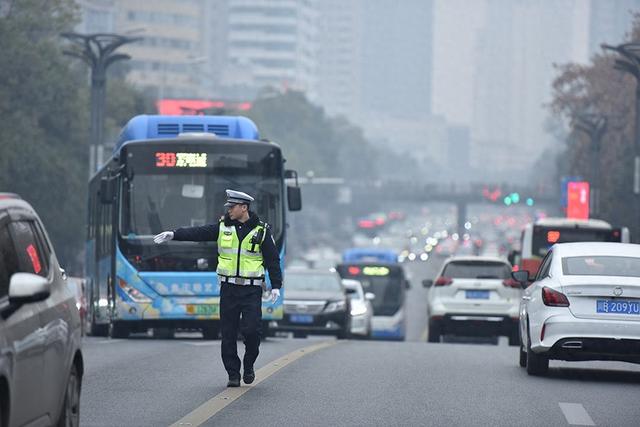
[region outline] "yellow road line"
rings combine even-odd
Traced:
[[[249,391],[253,387],[266,379],[284,367],[306,355],[325,348],[333,346],[341,341],[326,341],[296,350],[281,357],[256,371],[256,378],[253,384],[234,388],[229,388],[215,396],[170,426],[171,427],[193,427],[200,426],[217,413]]]
[[[428,323],[427,325],[423,331],[420,337],[420,341],[422,342],[426,342],[428,338]]]

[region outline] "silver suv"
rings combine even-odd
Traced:
[[[31,206],[14,194],[0,193],[0,426],[41,425],[54,425],[77,426],[79,421],[79,408],[83,361],[81,350],[81,324],[72,289],[67,285],[66,275],[59,264],[41,221]]]

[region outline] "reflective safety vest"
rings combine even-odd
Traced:
[[[261,247],[266,235],[266,224],[260,222],[240,243],[235,226],[225,226],[223,219],[219,224],[219,234],[217,242],[218,246],[218,258],[217,273],[221,276],[247,278],[258,278],[263,279],[265,275]]]

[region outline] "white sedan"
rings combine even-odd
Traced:
[[[349,279],[342,279],[342,283],[346,290],[351,303],[351,335],[366,338],[371,338],[372,326],[373,308],[371,302],[375,297],[375,294],[369,292],[365,293],[360,281]]]
[[[555,244],[544,258],[532,284],[524,290],[520,307],[519,327],[521,340],[520,353],[520,366],[525,367],[530,375],[543,375],[547,372],[550,359],[569,360],[614,360],[640,363],[640,244],[582,242]],[[513,272],[514,279],[523,282],[529,280],[529,271]]]

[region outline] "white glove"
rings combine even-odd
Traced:
[[[280,290],[278,289],[273,289],[272,288],[270,297],[271,299],[271,304],[275,304],[278,299],[280,296]]]
[[[156,235],[153,240],[156,244],[160,244],[167,241],[172,240],[174,236],[174,232],[172,231],[166,231]]]

